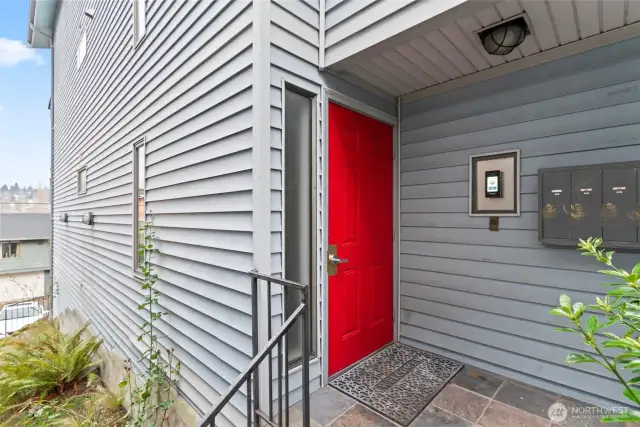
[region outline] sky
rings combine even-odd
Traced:
[[[50,119],[48,107],[50,95],[50,51],[46,49],[32,49],[26,47],[26,38],[28,26],[29,0],[0,0],[0,186],[17,182],[21,185],[48,186],[50,163]]]

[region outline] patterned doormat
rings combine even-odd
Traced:
[[[360,362],[331,381],[330,385],[390,419],[404,426],[408,426],[440,391],[458,372],[463,367],[462,363],[399,343],[394,343]]]

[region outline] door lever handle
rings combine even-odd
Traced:
[[[347,263],[348,261],[348,259],[341,259],[332,254],[330,254],[329,257],[329,262],[332,264],[338,264]]]

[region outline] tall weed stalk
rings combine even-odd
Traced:
[[[140,327],[141,332],[137,340],[147,346],[139,362],[145,367],[145,371],[140,375],[136,375],[132,361],[127,361],[126,376],[120,384],[121,388],[125,389],[131,405],[127,421],[126,427],[161,427],[166,425],[168,420],[167,413],[174,402],[173,397],[177,391],[176,382],[179,375],[180,364],[175,357],[173,349],[166,350],[166,362],[163,356],[163,352],[158,342],[158,331],[155,325],[166,313],[159,310],[158,301],[160,294],[155,288],[158,278],[153,265],[153,257],[158,251],[154,246],[155,234],[152,229],[153,222],[149,221],[139,230],[142,243],[139,248],[139,270],[142,281],[140,286],[145,295],[143,302],[138,305],[138,309],[145,314],[146,319]]]

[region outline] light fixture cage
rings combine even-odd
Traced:
[[[523,43],[526,37],[530,32],[528,23],[522,15],[518,17],[498,24],[492,27],[484,29],[478,33],[485,51],[492,55],[507,55],[513,51],[516,47]]]
[[[64,213],[60,214],[59,220],[64,223],[67,223],[68,221],[68,215],[67,213]]]

